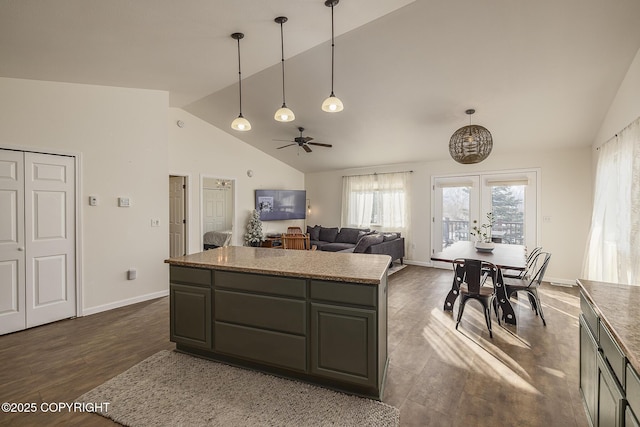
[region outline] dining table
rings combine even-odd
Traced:
[[[522,245],[495,243],[494,249],[489,252],[477,250],[473,241],[458,241],[432,255],[430,260],[453,263],[456,258],[473,259],[490,262],[498,268],[495,285],[496,296],[501,310],[501,318],[507,323],[516,325],[516,316],[505,289],[503,271],[508,270],[523,271],[526,267],[526,247]],[[457,265],[455,269],[452,287],[445,300],[444,311],[453,311],[453,305],[459,294],[459,282],[455,277],[462,277],[463,266]]]

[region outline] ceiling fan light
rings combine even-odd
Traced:
[[[333,113],[342,111],[344,108],[342,101],[338,98],[332,93],[332,94],[323,101],[322,106],[322,111]]]
[[[275,120],[281,122],[290,122],[294,120],[295,116],[292,110],[287,107],[283,104],[281,108],[277,110],[274,116]]]
[[[241,115],[239,115],[232,123],[231,125],[232,129],[239,131],[248,131],[252,128],[250,122]]]

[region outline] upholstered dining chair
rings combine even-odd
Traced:
[[[541,286],[543,278],[551,257],[551,253],[539,251],[531,261],[531,266],[529,272],[521,278],[504,278],[505,284],[505,290],[508,297],[517,292],[527,292],[532,310],[541,317],[543,323],[546,327],[546,322],[537,289]]]
[[[309,234],[296,234],[286,233],[281,235],[282,247],[284,249],[307,250],[315,250],[315,245],[311,248]]]
[[[490,337],[492,338],[491,314],[491,305],[497,312],[496,301],[496,296],[494,287],[481,286],[489,275],[495,285],[497,278],[497,267],[493,264],[489,262],[473,259],[468,259],[458,258],[453,261],[453,267],[456,281],[458,281],[460,301],[456,325],[457,330],[463,314],[465,306],[469,299],[474,299],[479,301],[483,305],[485,319],[489,332]]]

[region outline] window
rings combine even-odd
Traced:
[[[401,232],[405,238],[409,238],[410,216],[410,172],[397,172],[343,177],[342,226],[358,228],[371,228],[383,231],[394,231]]]

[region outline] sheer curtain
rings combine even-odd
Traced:
[[[596,171],[594,202],[591,226],[584,263],[583,275],[586,279],[600,281],[628,284],[640,284],[640,122],[639,118],[618,134],[616,138],[601,146]]]
[[[401,232],[404,239],[408,258],[411,246],[410,241],[411,234],[410,219],[411,184],[411,172],[397,172],[343,177],[343,194],[341,226],[348,227],[375,229],[381,231],[392,231]]]

